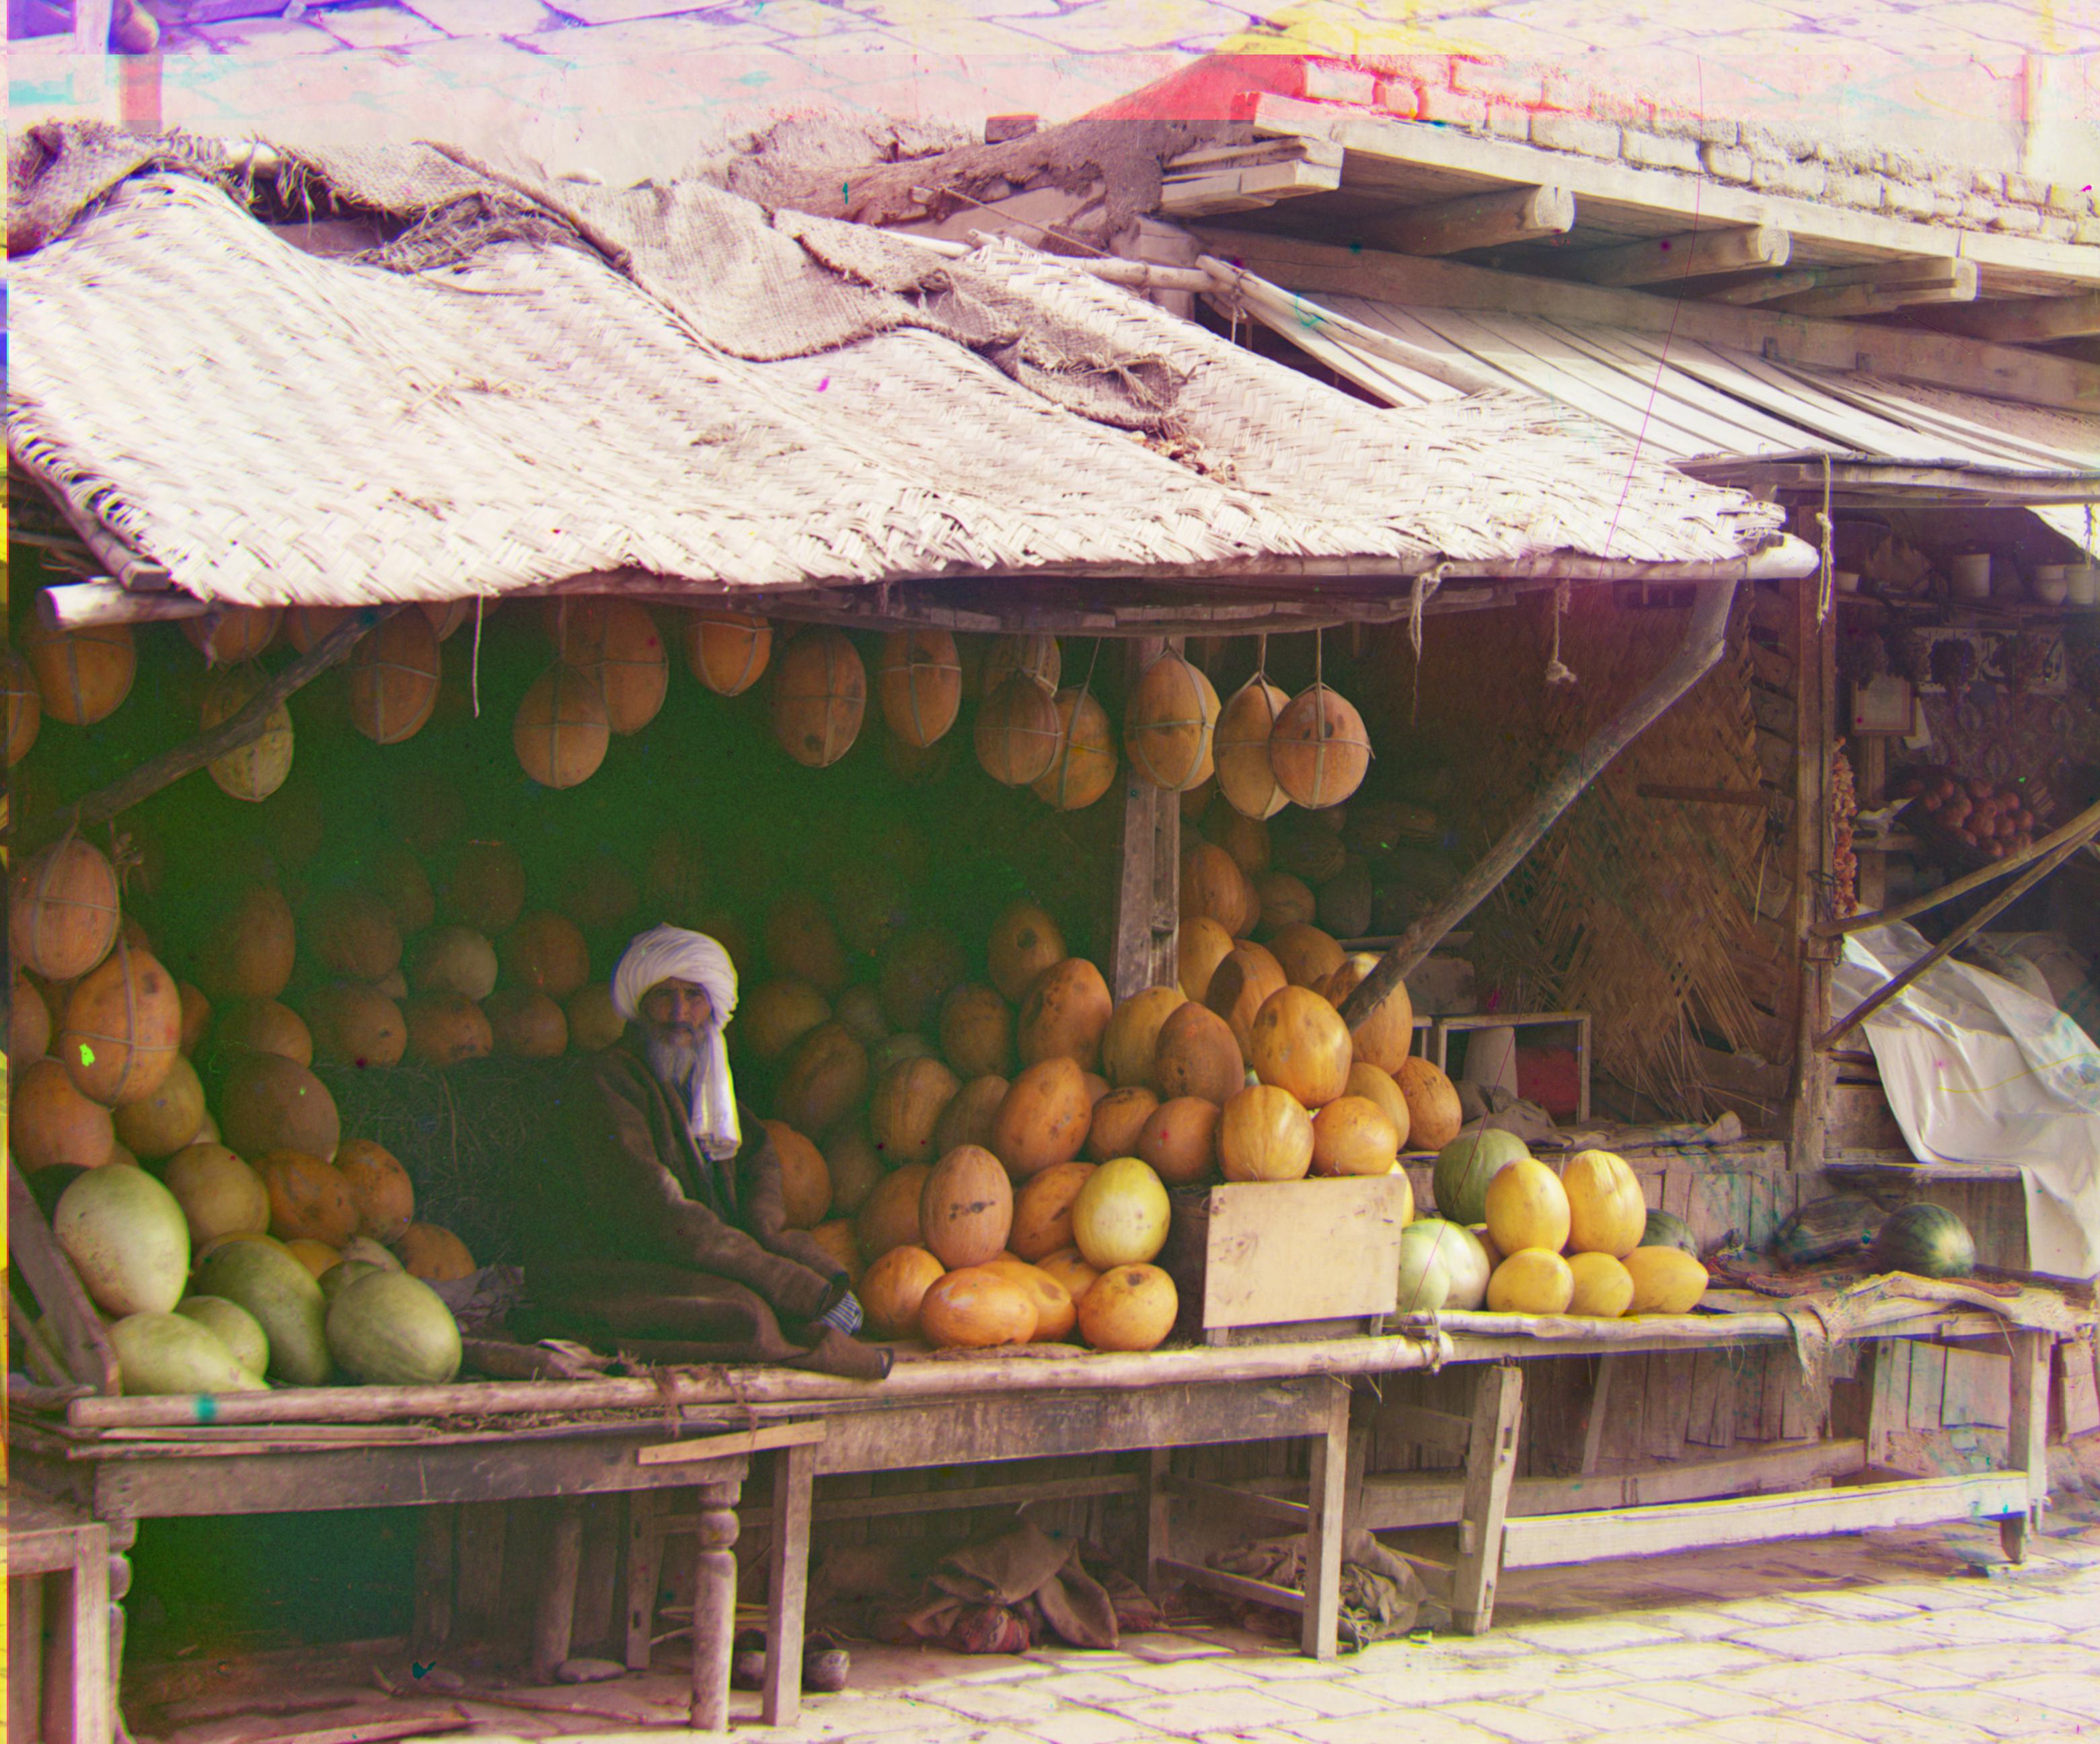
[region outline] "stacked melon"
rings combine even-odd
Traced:
[[[1480,1306],[1467,1288],[1474,1273],[1464,1236],[1482,1249],[1490,1266],[1481,1300],[1490,1311],[1615,1319],[1627,1315],[1690,1313],[1705,1294],[1709,1275],[1686,1240],[1681,1244],[1647,1208],[1639,1182],[1622,1158],[1602,1150],[1585,1150],[1568,1158],[1558,1174],[1531,1155],[1521,1139],[1507,1132],[1478,1129],[1456,1138],[1438,1154],[1433,1186],[1439,1227],[1414,1224],[1403,1233],[1400,1312]]]

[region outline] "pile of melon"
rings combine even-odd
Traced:
[[[1522,1140],[1507,1132],[1476,1129],[1455,1138],[1439,1152],[1432,1181],[1438,1217],[1412,1222],[1402,1231],[1398,1313],[1485,1307],[1489,1312],[1615,1319],[1629,1315],[1687,1314],[1696,1307],[1709,1283],[1690,1233],[1679,1219],[1648,1209],[1639,1182],[1622,1158],[1603,1150],[1584,1150],[1566,1159],[1559,1173],[1531,1155]]]
[[[448,1379],[460,1360],[457,1327],[429,1284],[467,1275],[475,1263],[455,1235],[415,1218],[412,1184],[399,1160],[370,1141],[343,1139],[333,1097],[310,1068],[312,1044],[300,1016],[264,992],[289,949],[289,927],[226,931],[200,969],[209,983],[250,993],[214,1013],[200,993],[174,979],[137,923],[122,915],[114,869],[92,845],[71,836],[20,865],[11,883],[11,941],[17,968],[11,1015],[10,1145],[94,1303],[112,1318],[126,1390],[213,1391],[233,1384],[191,1323],[222,1341],[247,1374],[315,1385],[336,1371],[358,1381]],[[210,1035],[221,1077],[215,1112],[191,1057]],[[381,1272],[401,1281],[349,1289]]]

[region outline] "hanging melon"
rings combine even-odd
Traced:
[[[1270,760],[1277,785],[1291,800],[1311,811],[1340,804],[1357,791],[1368,769],[1371,748],[1361,716],[1347,700],[1322,683],[1317,682],[1289,703],[1276,718],[1270,741]]]
[[[285,609],[280,622],[280,635],[297,653],[304,654],[333,632],[351,614],[349,607],[298,606]]]
[[[10,881],[10,940],[15,963],[50,982],[69,982],[86,973],[108,954],[117,936],[120,917],[119,881],[109,860],[77,834],[71,834],[17,864]]]
[[[885,635],[877,663],[876,687],[879,706],[892,734],[907,744],[920,749],[933,745],[951,729],[959,712],[962,691],[962,673],[954,636],[943,628],[911,628]]]
[[[0,693],[5,702],[7,764],[11,769],[33,746],[40,731],[42,708],[33,672],[26,662],[11,650],[0,650]]]
[[[978,709],[973,733],[979,764],[995,780],[1008,786],[1028,786],[1045,776],[1055,763],[1060,746],[1060,725],[1052,694],[1026,674],[1015,674],[990,693]]]
[[[359,732],[382,746],[402,742],[420,731],[435,708],[443,665],[437,636],[428,619],[419,611],[400,609],[357,641],[346,661],[351,720]]]
[[[174,978],[156,958],[119,938],[108,957],[73,986],[53,1050],[83,1094],[109,1105],[139,1101],[157,1091],[178,1059],[181,1023],[180,1001]]]
[[[1062,674],[1061,647],[1055,636],[1037,634],[1003,636],[995,638],[985,657],[976,694],[980,699],[988,698],[1017,674],[1030,677],[1047,693],[1057,690]]]
[[[1113,729],[1106,712],[1098,700],[1085,691],[1069,689],[1057,692],[1052,701],[1057,720],[1058,743],[1050,768],[1033,783],[1033,791],[1043,801],[1063,812],[1086,808],[1103,796],[1114,782],[1117,764]]]
[[[527,775],[541,786],[561,791],[578,786],[596,773],[606,757],[611,731],[607,701],[593,679],[576,669],[558,663],[544,672],[524,694],[513,721],[514,752]]]
[[[587,598],[561,601],[554,605],[558,659],[591,680],[605,701],[609,731],[624,736],[639,731],[655,718],[663,705],[668,684],[667,651],[655,619],[646,608],[631,600]]]
[[[774,735],[792,759],[809,768],[823,769],[835,764],[852,747],[863,721],[867,683],[861,658],[850,641],[837,630],[818,627],[805,632],[791,642],[776,666],[771,687],[770,709]]]
[[[1220,702],[1207,676],[1180,655],[1166,652],[1142,673],[1125,707],[1124,746],[1138,773],[1155,786],[1177,793],[1195,788],[1211,776],[1213,767],[1213,735],[1220,712]]]
[[[1271,762],[1270,743],[1274,722],[1287,705],[1286,694],[1257,675],[1222,706],[1215,730],[1215,762],[1219,790],[1236,813],[1251,819],[1268,819],[1289,803],[1289,798],[1277,782]]]
[[[28,615],[20,632],[20,649],[34,675],[43,712],[68,724],[93,725],[112,714],[129,694],[136,673],[136,646],[129,625],[100,625],[67,632],[46,627],[38,612]]]
[[[16,1068],[9,1108],[9,1134],[15,1158],[26,1171],[49,1169],[96,1169],[112,1160],[117,1143],[110,1109],[82,1094],[58,1059],[44,1058]]]
[[[484,621],[488,612],[495,609],[493,606],[472,598],[457,598],[446,601],[419,602],[417,608],[428,620],[441,644],[477,616]]]
[[[750,689],[765,672],[771,655],[773,633],[770,623],[761,617],[745,613],[715,610],[695,610],[686,615],[682,627],[682,644],[688,668],[711,692],[732,698]]]
[[[258,658],[276,641],[282,614],[276,607],[235,606],[216,609],[203,615],[182,620],[183,635],[213,667],[245,663]]]

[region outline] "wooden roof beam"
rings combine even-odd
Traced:
[[[1773,300],[1765,306],[1776,311],[1835,319],[1879,315],[1921,305],[1970,302],[1975,299],[1979,280],[1974,262],[1959,258],[1891,262],[1867,267],[1838,269],[1822,274],[1820,286]]]
[[[1576,211],[1574,197],[1564,187],[1551,184],[1471,195],[1410,209],[1361,229],[1359,239],[1367,244],[1410,255],[1440,256],[1564,235],[1574,227]]]
[[[1262,209],[1285,199],[1338,190],[1341,178],[1343,148],[1327,140],[1308,137],[1264,139],[1244,147],[1214,148],[1186,154],[1166,164],[1162,185],[1158,215],[1176,218]]]
[[[1587,252],[1569,257],[1564,266],[1569,275],[1592,284],[1617,286],[1646,285],[1749,271],[1768,271],[1786,266],[1791,254],[1791,233],[1776,226],[1756,225],[1694,231]]]
[[[1935,309],[1921,313],[1918,319],[1936,329],[2004,344],[2041,344],[2100,334],[2100,291],[2067,297],[1991,301],[1964,308]]]

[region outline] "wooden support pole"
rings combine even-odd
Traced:
[[[792,1726],[798,1723],[803,1663],[815,1454],[814,1442],[805,1442],[779,1448],[774,1455],[768,1617],[761,1715],[766,1726]]]
[[[402,607],[389,606],[359,608],[294,661],[278,671],[239,711],[217,726],[143,764],[50,818],[26,843],[18,839],[17,852],[55,838],[71,825],[84,829],[110,820],[186,775],[261,737],[276,709],[320,674],[344,659],[363,637]]]
[[[1835,875],[1835,835],[1830,809],[1836,744],[1835,611],[1823,614],[1820,588],[1813,579],[1803,577],[1791,589],[1796,672],[1793,738],[1794,782],[1789,923],[1798,958],[1792,1017],[1795,1059],[1787,1126],[1789,1167],[1798,1172],[1821,1167],[1835,1069],[1816,1046],[1815,1037],[1827,1020],[1834,949],[1811,933]]]
[[[452,1504],[419,1509],[413,1614],[411,1636],[412,1650],[418,1658],[430,1659],[447,1644],[452,1630],[455,1588],[455,1535],[459,1508]]]
[[[1621,751],[1699,681],[1719,661],[1736,584],[1720,581],[1700,584],[1683,640],[1674,656],[1619,715],[1598,730],[1513,821],[1503,837],[1435,909],[1411,925],[1350,996],[1341,1015],[1353,1027],[1374,1011],[1453,928],[1461,923],[1504,879]]]
[[[1346,1382],[1329,1379],[1325,1434],[1312,1440],[1304,1585],[1305,1602],[1301,1615],[1301,1651],[1306,1657],[1331,1662],[1337,1656],[1341,1573],[1344,1535],[1350,1395]]]
[[[1774,311],[1832,319],[1884,313],[1921,304],[1972,302],[1976,297],[1979,282],[1977,265],[1971,260],[1959,258],[1888,264],[1872,268],[1839,269],[1825,274],[1818,287],[1774,300],[1766,306]]]
[[[1502,1541],[1516,1460],[1517,1439],[1522,1407],[1522,1372],[1515,1364],[1498,1363],[1484,1368],[1476,1383],[1473,1434],[1467,1460],[1464,1498],[1459,1525],[1459,1556],[1453,1568],[1451,1602],[1454,1623],[1459,1632],[1476,1636],[1486,1633],[1490,1627],[1502,1554]]]
[[[1360,240],[1410,256],[1442,256],[1565,234],[1574,227],[1577,202],[1564,187],[1546,185],[1507,189],[1459,197],[1410,209],[1363,227]]]
[[[1747,271],[1771,270],[1785,266],[1790,256],[1791,235],[1783,228],[1761,225],[1695,231],[1590,251],[1571,258],[1566,264],[1570,275],[1595,284],[1615,286],[1643,285]]]
[[[2001,1543],[2010,1561],[2023,1561],[2031,1530],[2037,1522],[2046,1498],[2048,1482],[2046,1439],[2049,1372],[2054,1339],[2045,1331],[2023,1330],[2012,1334],[2011,1394],[2008,1433],[2008,1464],[2027,1476],[2028,1506],[2025,1513],[2001,1522]]]
[[[664,1535],[660,1524],[657,1496],[653,1491],[637,1491],[627,1495],[628,1530],[626,1563],[625,1663],[629,1671],[647,1671],[651,1662],[653,1626]]]
[[[1162,892],[1178,892],[1179,795],[1161,791],[1127,763],[1123,771],[1124,806],[1118,881],[1115,898],[1111,979],[1114,994],[1118,1002],[1155,984],[1159,975]],[[1145,637],[1130,644],[1127,672],[1132,684],[1161,654],[1179,645],[1179,638]],[[1173,947],[1170,926],[1165,956],[1171,968]]]
[[[736,1486],[701,1486],[695,1535],[691,1641],[690,1724],[701,1732],[727,1732],[728,1701],[735,1619],[736,1565],[733,1550],[739,1528],[734,1505]]]
[[[1791,809],[1791,801],[1786,796],[1763,789],[1740,790],[1642,783],[1636,787],[1637,796],[1645,799],[1734,805],[1787,812]]]
[[[1965,307],[1935,310],[1921,313],[1918,319],[1930,328],[1997,343],[2034,345],[2100,334],[2100,291],[2089,291],[2071,296],[1999,300],[1977,302]]]
[[[534,1624],[532,1671],[534,1682],[543,1685],[553,1681],[557,1667],[569,1657],[582,1548],[583,1517],[580,1501],[568,1500],[555,1502],[547,1561],[540,1571],[540,1583]]]
[[[1140,1495],[1145,1513],[1145,1542],[1142,1583],[1146,1592],[1156,1600],[1163,1598],[1167,1576],[1163,1571],[1171,1553],[1171,1449],[1154,1448],[1142,1451],[1144,1487]]]

